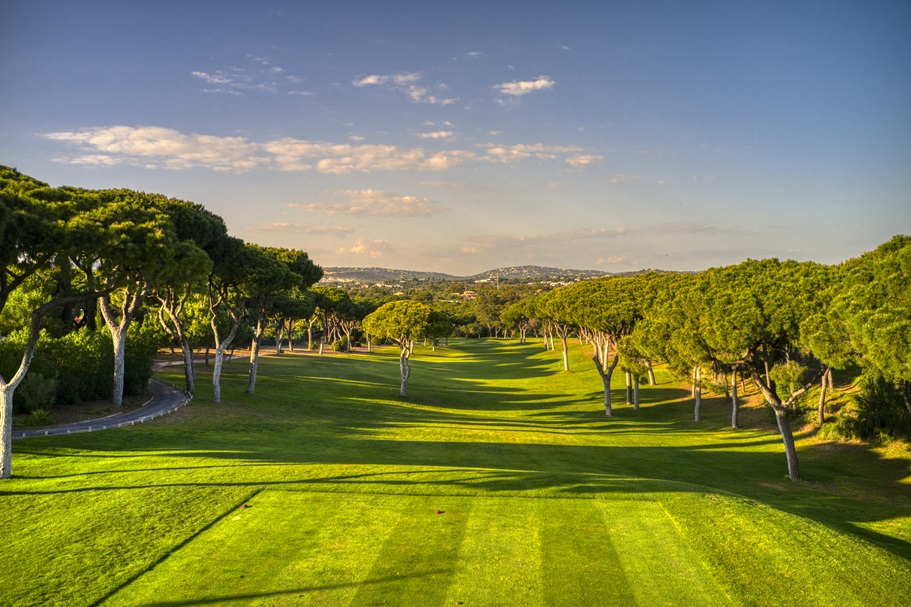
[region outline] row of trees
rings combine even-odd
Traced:
[[[21,344],[21,357],[13,368],[0,369],[0,479],[11,476],[11,429],[14,393],[24,380],[41,337],[105,330],[110,334],[113,365],[112,403],[119,408],[123,402],[128,336],[133,325],[151,315],[158,316],[161,328],[182,347],[187,391],[195,391],[195,378],[190,328],[204,317],[210,326],[216,354],[212,380],[216,402],[220,400],[220,373],[225,353],[245,322],[253,328],[247,392],[254,392],[259,351],[266,329],[287,316],[310,317],[318,300],[307,293],[323,274],[303,251],[258,247],[229,235],[222,219],[198,204],[129,190],[88,190],[66,187],[54,188],[7,167],[0,167],[0,258],[4,267],[0,277],[0,322],[4,343]]]
[[[815,384],[820,383],[820,425],[832,369],[858,364],[869,378],[894,386],[911,417],[911,237],[898,236],[871,252],[836,267],[771,259],[712,269],[698,274],[649,273],[631,277],[613,277],[573,284],[512,305],[502,313],[523,338],[529,326],[537,326],[562,339],[565,369],[569,370],[565,339],[573,332],[592,347],[592,360],[602,380],[606,415],[613,413],[610,388],[613,371],[621,367],[637,388],[639,379],[649,374],[652,361],[664,361],[681,379],[694,384],[696,421],[700,418],[701,389],[722,377],[732,401],[732,427],[738,427],[738,376],[752,381],[773,413],[785,448],[790,479],[800,478],[798,459],[787,413]]]

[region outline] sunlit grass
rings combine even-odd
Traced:
[[[222,405],[212,404],[206,369],[200,367],[199,391],[190,407],[154,423],[100,433],[16,441],[13,479],[0,485],[0,520],[8,538],[0,547],[4,599],[15,605],[360,605],[373,604],[558,605],[762,604],[903,605],[911,594],[911,506],[907,459],[887,459],[861,446],[832,448],[804,435],[799,444],[804,483],[789,483],[781,443],[762,409],[744,411],[745,428],[729,430],[729,408],[722,398],[706,398],[702,423],[693,422],[689,392],[659,371],[659,386],[642,388],[642,410],[622,404],[622,374],[615,382],[615,417],[604,417],[599,382],[584,347],[573,347],[570,373],[563,372],[559,356],[536,345],[470,341],[416,353],[408,399],[399,398],[397,355],[392,349],[353,355],[286,355],[263,360],[255,397],[244,394],[245,364],[239,360],[226,366]]]

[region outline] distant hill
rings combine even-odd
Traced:
[[[540,281],[564,281],[581,280],[609,275],[609,273],[595,270],[583,270],[565,269],[535,266],[521,266],[495,269],[469,276],[458,276],[436,272],[427,272],[371,267],[325,267],[323,283],[353,283],[362,284],[449,281],[458,282],[495,281],[499,276],[499,280]]]

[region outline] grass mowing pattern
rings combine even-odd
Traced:
[[[275,356],[263,360],[255,398],[244,395],[243,363],[228,365],[223,405],[209,404],[203,368],[194,404],[159,422],[101,433],[16,441],[13,479],[0,485],[0,521],[8,537],[0,547],[1,603],[15,605],[553,605],[905,605],[911,602],[911,511],[907,461],[887,460],[862,447],[833,449],[804,438],[799,446],[806,483],[788,484],[780,441],[758,413],[751,428],[729,431],[727,404],[706,398],[703,423],[692,423],[687,392],[667,382],[643,389],[642,411],[619,405],[614,419],[604,419],[597,377],[582,348],[573,350],[574,373],[559,372],[559,355],[512,343],[463,342],[448,350],[418,351],[408,400],[397,398],[397,359],[391,349],[366,356]]]

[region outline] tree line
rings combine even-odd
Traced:
[[[756,387],[773,414],[786,452],[789,478],[800,479],[800,470],[788,415],[815,385],[819,385],[818,424],[824,422],[826,393],[832,382],[832,369],[859,368],[864,388],[860,397],[869,418],[861,421],[882,432],[906,436],[911,424],[911,236],[897,236],[875,250],[836,266],[773,259],[751,260],[698,273],[646,273],[630,277],[609,277],[574,284],[513,304],[502,313],[518,330],[522,340],[529,325],[539,326],[562,341],[564,368],[570,370],[565,339],[572,333],[591,346],[593,364],[602,378],[605,413],[612,415],[611,378],[617,367],[626,373],[628,398],[638,409],[638,382],[651,374],[652,362],[665,362],[680,380],[693,384],[696,422],[700,420],[701,390],[710,386],[724,391],[731,400],[731,427],[738,428],[738,385],[747,381]]]
[[[120,408],[127,385],[131,345],[144,354],[145,365],[134,361],[132,389],[142,389],[151,372],[151,359],[165,335],[182,348],[187,392],[196,390],[191,331],[204,321],[210,326],[215,355],[213,385],[216,402],[220,400],[220,373],[226,350],[232,346],[242,326],[248,326],[251,353],[246,391],[254,392],[259,351],[267,327],[288,315],[310,316],[317,303],[307,292],[322,276],[322,270],[301,250],[260,247],[229,235],[223,220],[196,203],[124,189],[94,190],[51,186],[7,167],[0,167],[0,254],[4,267],[0,282],[0,479],[11,476],[11,434],[14,394],[25,379],[40,343],[54,340],[67,355],[69,366],[82,366],[83,375],[90,373],[93,365],[107,358],[113,379],[106,394]],[[61,391],[73,400],[97,395],[97,382],[83,382],[75,390],[69,376],[65,382],[46,377],[32,383],[31,396]],[[110,344],[110,358],[99,354],[99,342]],[[50,366],[54,373],[67,369],[66,364]]]

